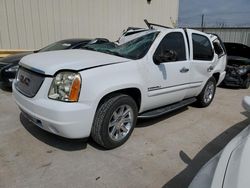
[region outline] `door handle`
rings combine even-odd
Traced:
[[[185,73],[189,71],[189,69],[185,67],[184,67],[181,69],[180,70],[181,73]]]
[[[214,68],[213,66],[209,66],[207,70],[207,72],[211,72]]]

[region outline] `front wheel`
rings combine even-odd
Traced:
[[[250,78],[246,78],[243,83],[242,88],[244,89],[248,89],[250,86]]]
[[[107,97],[99,106],[96,113],[91,133],[93,140],[100,145],[107,149],[111,149],[119,146],[126,142],[132,133],[136,123],[137,117],[138,112],[136,103],[130,96],[122,94],[118,94],[116,95]]]
[[[200,107],[206,107],[211,104],[211,103],[213,100],[215,94],[216,88],[216,81],[214,77],[211,77],[207,82],[202,91],[197,98],[197,105]]]

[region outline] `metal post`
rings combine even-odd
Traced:
[[[204,30],[204,14],[202,14],[202,18],[201,23],[202,33]]]

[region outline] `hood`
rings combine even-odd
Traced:
[[[250,183],[249,173],[250,165],[250,160],[249,162],[250,154],[250,127],[248,126],[242,131],[228,143],[224,149],[215,156],[202,167],[198,173],[194,178],[188,188],[236,188],[249,187]]]
[[[94,51],[86,50],[59,50],[61,51],[56,51],[46,52],[28,55],[21,59],[20,64],[22,66],[32,70],[32,69],[38,72],[40,72],[47,75],[54,75],[57,71],[65,69],[66,70],[74,70],[78,71],[84,69],[93,67],[106,65],[108,64],[126,62],[124,61],[129,61],[129,59],[107,54]]]
[[[11,63],[15,63],[17,64],[20,60],[22,58],[25,56],[30,54],[33,53],[32,51],[30,52],[19,53],[14,55],[10,55],[6,57],[0,59],[0,62],[3,63],[9,64]]]
[[[242,143],[237,146],[232,153],[230,158],[225,176],[224,183],[224,187],[229,188],[236,188],[249,187],[250,183],[249,173],[250,165],[250,137],[248,136],[247,136]]]
[[[250,165],[250,139],[249,130],[247,135],[244,137],[242,137],[241,141],[233,151],[232,150],[231,156],[228,163],[226,174],[225,173],[224,187],[230,188],[234,188],[249,187],[250,183],[249,173]],[[245,96],[242,102],[242,106],[249,112],[250,112],[250,96]],[[246,129],[250,130],[249,129],[249,125]]]
[[[211,187],[213,188],[222,187],[218,185],[221,185],[225,188],[233,188],[250,187],[245,185],[250,185],[250,179],[248,175],[249,174],[250,164],[249,157],[250,159],[250,126],[248,126],[229,142],[223,150],[221,154],[220,159],[217,165],[216,170],[213,177],[213,182]]]
[[[248,58],[243,57],[239,56],[228,56],[228,64],[232,66],[236,66],[236,67],[244,65],[250,65],[250,59]]]

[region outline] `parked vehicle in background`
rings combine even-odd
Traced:
[[[250,183],[250,173],[249,175],[250,163],[249,159],[250,157],[250,126],[248,126],[228,143],[225,148],[204,165],[197,174],[189,186],[189,188],[242,188],[249,187]],[[250,113],[250,96],[246,96],[243,100],[242,104],[245,109]]]
[[[108,42],[108,40],[103,38],[89,39],[76,38],[74,39],[68,39],[59,41],[51,44],[39,50],[11,55],[7,57],[3,58],[0,59],[0,81],[4,86],[11,87],[13,81],[15,77],[17,71],[19,67],[18,62],[19,64],[20,59],[27,55],[34,53],[37,53],[51,51],[59,50],[76,49],[83,48],[85,45],[95,43],[101,43]]]
[[[220,42],[216,42],[217,37],[196,30],[176,28],[171,29],[150,24],[148,29],[140,32],[140,36],[136,33],[129,35],[129,41],[124,43],[114,43],[92,44],[86,45],[84,50],[73,50],[48,52],[30,55],[21,59],[19,71],[13,85],[13,94],[17,104],[25,116],[41,128],[52,133],[69,138],[82,138],[91,136],[96,143],[108,149],[117,147],[125,143],[130,136],[136,124],[137,117],[144,118],[152,118],[188,105],[194,102],[201,107],[209,106],[214,97],[217,85],[225,78],[226,55],[221,47],[220,53],[214,49],[216,45],[221,46]]]
[[[250,86],[250,47],[247,46],[243,44],[235,43],[224,43],[228,56],[228,58],[226,70],[226,74],[225,79],[224,79],[222,84],[230,86],[239,86],[245,89],[249,88]]]

